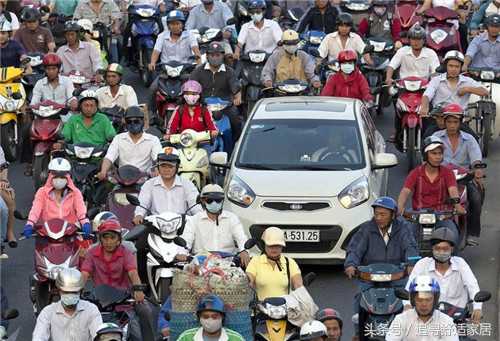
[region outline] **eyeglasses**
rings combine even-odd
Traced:
[[[138,124],[143,123],[143,120],[139,119],[128,119],[125,121],[129,124]]]
[[[222,198],[218,199],[211,198],[207,198],[206,201],[206,203],[210,204],[214,202],[218,203],[222,203],[223,201],[223,199]]]

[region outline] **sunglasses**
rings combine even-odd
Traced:
[[[214,202],[218,203],[222,203],[223,201],[223,199],[222,198],[218,199],[208,198],[204,201],[206,201],[206,203],[210,204]]]
[[[139,119],[128,119],[125,121],[129,124],[138,124],[143,123],[143,120]]]

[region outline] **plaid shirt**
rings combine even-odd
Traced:
[[[90,5],[90,0],[84,0],[79,3],[75,10],[74,15],[73,14],[74,19],[81,19],[83,18],[91,20],[94,25],[98,22],[103,23],[107,25],[111,24],[112,22],[121,18],[121,14],[119,8],[114,1],[110,0],[103,0],[102,3],[103,3],[99,13],[95,12]]]

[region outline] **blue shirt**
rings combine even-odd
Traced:
[[[457,85],[455,89],[451,89],[448,82],[446,73],[437,76],[433,77],[427,86],[427,88],[423,95],[427,97],[433,106],[450,104],[454,103],[458,104],[465,109],[469,103],[470,93],[466,93],[465,95],[461,96],[458,95],[458,90],[463,87],[480,87],[481,84],[469,77],[460,75]]]
[[[500,69],[500,34],[497,38],[495,42],[491,42],[488,38],[488,33],[484,32],[473,39],[469,45],[466,54],[468,56],[472,59],[471,67],[478,68],[484,67],[491,68],[496,70]]]
[[[453,152],[451,144],[447,134],[446,130],[441,130],[433,134],[433,136],[439,137],[445,145],[444,152],[444,162],[447,163],[456,165],[465,168],[469,168],[476,161],[482,161],[482,156],[480,146],[473,136],[465,132],[460,131],[460,140],[457,149]]]
[[[22,55],[26,54],[24,47],[18,42],[14,40],[9,40],[5,47],[0,47],[0,67],[8,67],[10,66],[15,67],[19,67],[21,63],[20,60]]]
[[[177,41],[172,41],[170,32],[166,30],[160,34],[157,39],[154,48],[154,50],[160,53],[162,63],[167,63],[171,61],[177,61],[183,63],[187,63],[192,55],[192,48],[198,46],[197,39],[187,31],[183,31],[181,35]]]

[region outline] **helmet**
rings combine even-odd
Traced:
[[[357,55],[355,51],[351,50],[344,50],[338,53],[338,61],[339,63],[356,62],[357,60]]]
[[[207,184],[202,188],[201,192],[200,197],[204,198],[208,197],[217,198],[224,198],[224,191],[221,186],[220,186],[216,184]]]
[[[179,10],[171,10],[167,15],[167,19],[166,17],[167,23],[171,22],[176,21],[186,22],[184,21],[186,20],[183,12]]]
[[[159,165],[164,162],[168,162],[172,163],[172,162],[176,163],[180,163],[179,153],[177,149],[172,147],[165,147],[162,153],[159,153],[157,157],[157,161],[158,165]]]
[[[408,38],[411,39],[425,39],[426,35],[426,31],[425,30],[420,24],[416,23],[409,29],[408,34]]]
[[[48,53],[43,57],[43,61],[42,61],[44,66],[55,66],[59,67],[62,65],[62,61],[59,56],[55,53]]]
[[[139,118],[144,119],[144,113],[139,106],[132,106],[130,108],[129,106],[125,112],[124,118],[126,119],[131,118]]]
[[[98,226],[98,234],[102,234],[106,232],[113,232],[119,234],[121,237],[121,231],[122,229],[120,223],[117,219],[108,219],[104,221]]]
[[[202,87],[200,83],[194,80],[187,80],[182,86],[182,93],[187,92],[194,92],[200,94],[201,94],[202,90]]]
[[[97,231],[99,230],[99,226],[105,221],[110,219],[114,219],[118,220],[117,216],[113,213],[108,211],[104,211],[99,213],[94,217],[94,218],[92,222],[93,231]]]
[[[223,45],[219,42],[211,42],[208,47],[207,52],[208,53],[220,53],[224,54],[225,53],[225,49]]]
[[[486,26],[500,26],[500,14],[496,14],[496,13],[487,17],[485,21]]]
[[[299,43],[299,36],[297,32],[289,29],[290,30],[286,30],[283,32],[281,40],[282,40],[283,44],[288,45],[295,45]]]
[[[397,203],[396,202],[393,198],[386,196],[382,197],[377,198],[371,206],[372,208],[381,207],[386,209],[391,210],[396,213],[398,209]]]
[[[431,236],[431,244],[434,245],[439,243],[445,241],[451,244],[451,246],[455,246],[457,240],[457,236],[456,232],[452,229],[446,227],[442,227],[435,230],[434,230]]]
[[[23,12],[21,17],[22,21],[28,22],[32,22],[37,21],[39,20],[41,16],[40,13],[37,9],[33,8],[25,8],[23,11]]]
[[[263,233],[261,237],[261,238],[267,246],[280,245],[284,247],[286,246],[285,238],[283,230],[282,230],[277,227],[268,227]]]
[[[431,151],[437,148],[441,148],[444,149],[444,144],[442,140],[438,137],[434,136],[430,136],[426,138],[425,138],[422,144],[422,148],[421,151],[424,161],[427,161],[427,152]]]
[[[87,19],[79,19],[77,22],[78,25],[85,31],[93,32],[93,24],[91,20]]]
[[[54,173],[58,175],[65,175],[71,171],[71,165],[69,161],[63,158],[59,157],[51,160],[48,165],[48,171]]]
[[[56,279],[56,287],[61,290],[68,292],[78,292],[83,289],[84,284],[84,280],[82,274],[77,269],[73,268],[65,268],[59,272]]]
[[[71,32],[69,31],[79,32],[81,31],[81,27],[77,22],[73,21],[67,21],[64,28],[64,32]]]
[[[391,1],[385,0],[373,0],[372,2],[372,6],[383,6],[387,7],[391,5],[392,3]]]
[[[96,104],[98,104],[98,99],[96,94],[95,91],[91,90],[84,90],[80,95],[79,100],[79,104],[81,104],[84,100],[91,99],[95,100]]]
[[[445,119],[450,116],[455,117],[461,120],[464,114],[463,110],[461,106],[457,104],[447,104],[442,110],[443,114]]]
[[[113,63],[109,64],[106,70],[106,72],[113,72],[118,74],[121,76],[123,75],[124,71],[123,67],[120,64],[116,63]]]
[[[94,341],[121,341],[123,336],[123,331],[119,326],[114,323],[103,323],[98,327]]]
[[[420,275],[413,279],[409,286],[410,301],[413,306],[415,306],[415,298],[418,293],[430,293],[434,295],[434,306],[436,307],[439,301],[440,289],[439,283],[433,278],[429,276],[425,275]]]
[[[211,294],[206,296],[205,296],[200,299],[197,306],[197,312],[198,316],[202,311],[213,311],[225,314],[224,303],[222,299],[219,296]]]
[[[0,20],[0,32],[12,32],[13,28],[12,29],[12,25],[10,21],[4,18],[1,22]]]
[[[300,340],[312,340],[316,338],[323,337],[327,338],[327,329],[325,325],[321,322],[316,320],[312,320],[307,322],[303,324],[300,330]]]
[[[264,0],[250,0],[248,3],[248,7],[247,5],[248,10],[259,9],[264,9],[266,8],[266,4]]]
[[[462,52],[455,50],[451,50],[453,51],[448,51],[445,55],[444,59],[443,60],[443,64],[446,65],[449,60],[456,60],[460,62],[462,65],[464,62],[464,56]]]
[[[353,24],[353,20],[352,16],[348,13],[341,13],[337,18],[337,26],[344,25],[351,26],[352,28]]]
[[[343,321],[340,314],[335,309],[331,308],[324,308],[326,309],[319,310],[316,314],[316,318],[318,321],[323,322],[327,320],[334,319],[338,321],[340,327],[341,329],[343,325]]]

